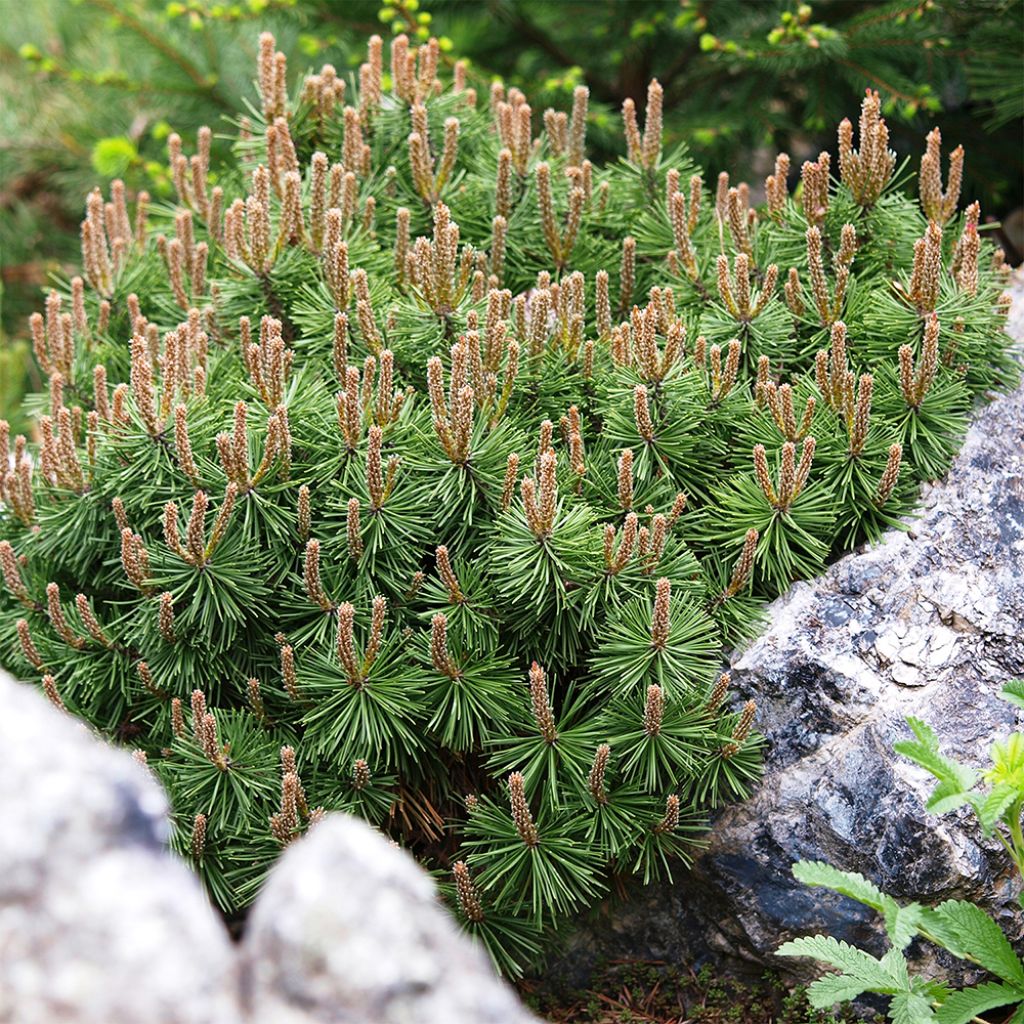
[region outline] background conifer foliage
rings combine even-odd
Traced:
[[[50,698],[131,746],[169,788],[177,842],[228,913],[250,902],[278,851],[334,809],[358,813],[413,849],[438,876],[455,913],[510,975],[540,956],[551,930],[606,891],[617,875],[665,876],[699,844],[704,814],[721,801],[742,798],[759,772],[756,708],[731,701],[721,651],[751,635],[764,602],[841,550],[873,538],[911,509],[918,481],[941,473],[958,445],[973,398],[1012,379],[1003,322],[1004,257],[981,237],[979,204],[960,206],[963,149],[945,152],[937,131],[920,166],[918,202],[903,192],[913,171],[891,151],[877,95],[866,95],[857,125],[841,122],[835,152],[805,163],[794,195],[784,154],[766,183],[767,205],[753,210],[748,185],[696,170],[683,147],[662,148],[662,88],[651,81],[644,110],[625,103],[622,158],[601,167],[587,159],[588,89],[577,87],[570,110],[533,110],[522,92],[499,85],[478,96],[459,62],[448,73],[435,42],[370,39],[366,61],[348,82],[329,64],[295,84],[271,34],[261,36],[254,103],[232,123],[233,169],[210,180],[211,131],[168,138],[174,202],[93,191],[81,229],[82,273],[54,289],[31,323],[36,358],[50,386],[30,401],[41,444],[3,433],[0,652],[22,675],[39,679]]]

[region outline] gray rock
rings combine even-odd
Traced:
[[[877,950],[884,948],[876,915],[850,900],[803,887],[790,875],[793,861],[811,858],[863,873],[901,900],[935,901],[953,897],[976,901],[994,913],[1012,940],[1024,942],[1024,919],[1017,902],[1018,886],[1001,845],[984,839],[969,812],[933,817],[922,807],[934,780],[892,751],[893,741],[909,737],[905,717],[919,716],[935,728],[946,751],[976,766],[984,766],[992,739],[1020,727],[1013,707],[996,696],[1003,683],[1024,673],[1024,386],[980,409],[947,479],[928,488],[908,532],[891,532],[874,548],[844,557],[817,580],[798,584],[772,605],[767,631],[733,661],[733,677],[741,697],[758,701],[758,726],[768,738],[765,778],[749,800],[722,811],[692,872],[668,885],[632,892],[628,904],[605,904],[573,937],[562,970],[580,984],[600,957],[638,957],[690,963],[712,958],[761,969],[785,939],[819,931]],[[1018,273],[1010,331],[1024,339],[1024,276]],[[934,950],[923,945],[914,951],[926,968],[935,966]],[[792,970],[795,961],[773,963]]]
[[[190,870],[166,852],[167,801],[154,777],[128,755],[104,744],[81,723],[51,706],[40,694],[0,673],[0,748],[4,753],[4,770],[0,775],[0,807],[5,825],[0,831],[0,1021],[21,1024],[134,1024],[143,1019],[169,1024],[232,1024],[237,1020],[234,952],[227,935]]]
[[[436,901],[433,883],[409,855],[385,841],[376,831],[358,819],[335,815],[317,825],[308,836],[289,849],[272,872],[251,915],[242,947],[244,1000],[253,1021],[262,1024],[304,1024],[311,1021],[350,1024],[524,1024],[535,1019],[521,1007],[513,992],[495,979],[485,953],[461,936],[447,912]]]

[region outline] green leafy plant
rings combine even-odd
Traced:
[[[941,754],[937,736],[927,723],[912,717],[908,722],[916,739],[897,743],[894,749],[934,775],[939,783],[926,804],[927,809],[939,815],[968,805],[974,812],[985,836],[995,836],[1002,843],[1018,872],[1024,875],[1024,837],[1022,833],[1022,816],[1024,812],[1024,733],[1015,732],[993,744],[990,750],[991,767],[981,775],[974,769]],[[1024,708],[1024,680],[1013,680],[1003,689],[1002,696],[1017,707]]]
[[[661,90],[652,82],[642,132],[632,104],[623,109],[625,156],[605,167],[587,160],[588,89],[575,89],[572,109],[535,116],[522,92],[496,84],[479,98],[461,62],[443,68],[440,43],[395,37],[386,76],[382,40],[372,37],[360,72],[346,82],[329,63],[291,89],[286,60],[269,32],[260,37],[256,102],[229,127],[233,166],[211,176],[212,130],[167,138],[174,201],[158,201],[115,180],[108,199],[90,193],[81,230],[83,275],[57,282],[29,327],[48,390],[25,403],[38,424],[38,447],[18,436],[5,466],[0,534],[0,654],[21,674],[41,676],[47,695],[138,750],[167,786],[175,811],[175,845],[192,860],[227,913],[251,901],[277,851],[335,808],[360,814],[414,851],[441,879],[454,910],[510,975],[537,956],[558,926],[609,889],[616,875],[665,876],[697,847],[708,809],[746,793],[760,770],[754,705],[732,706],[720,654],[756,630],[764,602],[850,544],[872,538],[910,510],[916,484],[954,450],[972,398],[1013,378],[1000,296],[1003,258],[980,238],[978,204],[956,213],[962,152],[954,151],[944,188],[937,135],[922,166],[921,205],[903,196],[876,95],[865,98],[857,149],[849,122],[839,126],[839,178],[829,177],[827,153],[806,166],[791,196],[788,157],[779,157],[762,211],[723,174],[711,193],[681,147],[663,148]],[[893,298],[902,316],[870,334],[877,305]],[[873,380],[895,367],[885,407],[872,408]]]
[[[947,900],[931,908],[918,903],[900,904],[858,873],[841,871],[821,862],[800,862],[793,866],[794,876],[808,885],[825,887],[874,909],[882,916],[891,949],[881,958],[827,936],[800,938],[782,945],[779,955],[812,957],[839,971],[825,976],[808,987],[808,997],[814,1007],[825,1008],[872,992],[889,998],[889,1019],[908,1024],[967,1024],[989,1010],[1017,1008],[1009,1020],[1016,1024],[1024,1019],[1024,964],[997,923],[978,906],[961,900]],[[991,745],[992,767],[983,775],[990,788],[980,789],[978,772],[941,754],[935,732],[921,720],[910,718],[909,725],[916,739],[895,744],[896,750],[934,775],[939,783],[925,806],[939,815],[966,805],[974,810],[985,835],[998,835],[1019,873],[1022,866],[1021,819],[1024,806],[1024,734],[1015,732]],[[994,979],[960,990],[910,972],[904,952],[912,940],[919,937],[991,974]],[[1014,704],[1024,707],[1024,683],[1014,680],[1002,692]]]

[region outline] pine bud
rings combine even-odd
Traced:
[[[655,438],[654,426],[650,412],[647,388],[641,384],[634,387],[634,417],[636,428],[640,436],[648,443],[652,443]]]
[[[661,730],[664,708],[664,696],[662,688],[657,685],[653,684],[648,686],[643,717],[643,726],[645,734],[651,737],[659,735]]]
[[[661,820],[653,829],[654,834],[663,834],[675,831],[679,825],[680,813],[680,801],[678,796],[674,794],[667,797],[665,814]]]
[[[529,847],[537,846],[540,840],[538,831],[526,800],[523,777],[521,773],[515,772],[508,777],[508,785],[512,818],[521,840]]]
[[[384,481],[381,451],[383,434],[380,426],[374,425],[369,428],[369,442],[367,454],[367,464],[366,473],[368,490],[370,495],[370,505],[371,511],[379,510],[382,506],[385,499]]]
[[[626,236],[623,241],[622,257],[620,268],[620,285],[619,308],[620,312],[624,312],[628,309],[635,285],[636,241],[632,236]]]
[[[304,565],[304,582],[307,595],[311,601],[325,611],[329,611],[333,606],[323,588],[320,571],[320,541],[311,538],[306,545]]]
[[[282,680],[286,691],[290,699],[296,703],[300,702],[295,668],[293,647],[284,643],[280,650],[280,657]]]
[[[558,740],[558,735],[548,693],[544,669],[533,661],[529,674],[529,682],[533,715],[539,731],[546,743],[551,744]]]
[[[141,537],[133,533],[130,528],[126,528],[121,531],[121,558],[122,566],[129,581],[138,589],[144,593],[151,592],[147,586],[148,570],[148,555]]]
[[[49,700],[58,708],[63,711],[68,711],[58,691],[55,678],[52,674],[45,674],[42,679],[42,685],[45,693]]]
[[[363,553],[363,544],[361,535],[360,516],[360,506],[358,498],[354,497],[348,501],[346,520],[346,533],[349,558],[357,561]]]
[[[629,512],[633,505],[633,453],[631,449],[624,449],[620,455],[617,466],[617,496],[620,507]]]
[[[284,774],[282,778],[282,783],[280,811],[270,817],[270,825],[271,831],[277,841],[283,845],[290,843],[295,837],[299,822],[298,817],[297,797],[299,782],[297,774],[293,772]]]
[[[877,507],[881,507],[889,500],[897,484],[901,467],[902,457],[902,447],[899,443],[895,443],[889,447],[887,462],[878,486],[874,501]]]
[[[815,227],[823,222],[828,209],[830,160],[828,152],[821,152],[816,162],[806,161],[801,167],[803,211],[808,224]]]
[[[371,626],[363,662],[363,670],[364,674],[369,671],[376,659],[382,641],[387,613],[387,599],[380,595],[376,595],[371,602]]]
[[[195,815],[193,825],[190,848],[193,860],[198,862],[202,861],[204,855],[207,835],[207,818],[205,814],[200,813]]]
[[[752,248],[748,231],[749,195],[749,188],[742,182],[738,187],[728,189],[726,210],[728,223],[734,246],[742,255],[749,256]]]
[[[352,775],[353,783],[353,788],[358,791],[364,790],[370,785],[371,779],[371,773],[368,764],[365,760],[360,758],[354,761]]]
[[[753,451],[755,473],[757,481],[766,499],[772,506],[776,506],[779,500],[770,477],[765,449],[763,445],[757,444]]]
[[[166,691],[156,684],[149,666],[147,662],[141,660],[136,663],[136,670],[144,687],[148,692],[157,697],[166,700],[167,696]]]
[[[607,339],[611,333],[611,312],[609,292],[609,276],[606,270],[598,270],[595,277],[595,317],[599,339]]]
[[[302,485],[299,489],[298,496],[297,519],[298,530],[300,539],[305,540],[308,538],[311,528],[311,509],[310,490],[308,485]]]
[[[715,715],[720,707],[727,694],[731,681],[730,673],[722,673],[716,682],[711,692],[705,705],[705,713],[709,715]]]
[[[174,697],[171,702],[171,721],[173,734],[175,738],[184,738],[185,734],[185,729],[184,718],[182,708],[182,702],[180,698]]]
[[[605,789],[605,776],[611,748],[608,744],[601,744],[597,748],[592,766],[588,776],[588,787],[596,802],[603,805],[607,803],[608,799]]]
[[[641,165],[643,158],[643,147],[637,121],[635,102],[632,98],[625,98],[622,107],[622,115],[626,139],[628,158],[634,164]]]
[[[48,614],[52,625],[55,631],[68,645],[76,649],[82,649],[85,645],[85,639],[73,632],[67,622],[60,602],[59,587],[55,582],[51,582],[46,587]]]
[[[254,715],[262,722],[267,722],[267,717],[266,711],[263,699],[259,679],[251,676],[247,681],[247,695],[250,708]]]
[[[784,295],[787,306],[796,318],[802,317],[805,311],[805,305],[803,299],[803,293],[797,268],[790,268],[784,287]]]
[[[35,603],[30,597],[22,580],[17,556],[9,541],[0,541],[0,564],[7,589],[26,607],[35,610]]]
[[[765,183],[766,198],[770,216],[777,223],[782,223],[782,218],[788,193],[788,177],[790,166],[790,157],[783,152],[776,157],[773,174],[768,176]]]
[[[354,608],[351,603],[345,602],[338,607],[336,615],[337,619],[337,628],[336,649],[338,658],[347,675],[350,684],[360,689],[363,681],[357,658],[354,637]]]
[[[745,536],[743,549],[734,567],[731,578],[720,599],[725,600],[736,596],[746,585],[749,579],[753,568],[759,535],[757,529],[749,529]]]
[[[796,470],[791,502],[796,500],[806,485],[813,462],[816,446],[816,440],[813,436],[809,436],[804,439],[800,462]]]
[[[863,374],[860,379],[857,399],[849,434],[849,451],[851,455],[856,456],[861,454],[867,438],[870,419],[870,410],[873,387],[873,376],[869,374]]]
[[[430,647],[432,663],[437,671],[451,679],[456,679],[461,676],[461,672],[451,659],[449,654],[447,642],[447,617],[439,613],[433,616],[431,623],[431,638]]]
[[[439,574],[449,593],[449,600],[454,604],[462,603],[465,599],[451,565],[447,546],[441,545],[436,548],[436,562]]]
[[[205,697],[201,690],[196,689],[192,691],[190,700],[192,715],[192,730],[193,738],[197,744],[202,745],[204,739],[203,724],[207,711],[207,707]]]
[[[33,641],[27,620],[22,618],[17,620],[16,627],[22,652],[27,661],[37,670],[41,670],[44,665],[43,661]]]
[[[204,554],[206,545],[205,530],[205,517],[208,505],[208,500],[204,491],[195,491],[191,512],[186,531],[186,552],[184,556],[192,565],[201,566],[205,560]],[[168,521],[165,516],[165,528]]]
[[[104,633],[91,607],[86,595],[79,593],[76,597],[76,608],[83,623],[94,641],[107,648],[114,646]]]
[[[625,518],[622,530],[622,537],[617,551],[612,558],[611,550],[616,532],[614,527],[610,523],[606,530],[606,566],[613,575],[621,571],[628,563],[632,556],[638,533],[638,519],[635,513],[629,512]]]
[[[868,90],[862,105],[859,127],[859,150],[853,150],[853,130],[849,120],[844,120],[839,127],[839,156],[841,180],[850,190],[855,200],[864,208],[872,206],[877,202],[888,183],[895,168],[896,155],[888,149],[888,129],[881,115],[881,102],[877,91]]]
[[[503,486],[501,502],[501,510],[507,510],[514,494],[515,483],[518,476],[519,461],[519,457],[517,453],[510,453],[507,458],[506,469]]]
[[[756,714],[756,705],[754,701],[748,701],[744,706],[739,719],[733,731],[730,742],[725,745],[722,750],[722,758],[729,759],[741,750],[742,745],[748,737]]]
[[[453,866],[453,872],[457,897],[460,909],[468,921],[475,923],[483,922],[484,915],[478,890],[471,877],[465,862],[459,860]]]
[[[942,230],[935,221],[931,221],[923,237],[915,243],[913,264],[911,278],[907,295],[920,314],[933,312],[938,301],[942,269]]]
[[[199,473],[194,461],[188,430],[187,419],[187,410],[184,405],[180,404],[175,407],[175,444],[179,464],[182,470],[193,484],[197,484]]]

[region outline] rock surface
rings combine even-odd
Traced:
[[[238,1021],[232,987],[235,955],[227,935],[190,871],[166,852],[167,800],[155,779],[128,755],[103,743],[79,721],[49,705],[42,695],[0,673],[0,748],[4,753],[4,769],[0,776],[0,807],[5,825],[0,831],[0,1021],[21,1024],[134,1024],[143,1019],[169,1024]]]
[[[1024,923],[1007,857],[996,841],[984,841],[971,814],[929,816],[922,807],[934,780],[892,751],[893,741],[909,737],[905,717],[918,716],[936,728],[944,750],[976,766],[985,765],[991,739],[1020,727],[1013,706],[996,697],[1004,682],[1024,674],[1024,390],[1023,386],[981,408],[947,479],[926,490],[920,515],[906,532],[890,532],[878,546],[838,560],[819,580],[797,584],[771,606],[767,631],[733,662],[733,679],[741,696],[758,701],[758,725],[769,741],[764,779],[750,800],[722,812],[692,873],[675,884],[636,893],[628,904],[608,905],[574,937],[564,964],[570,976],[582,982],[597,958],[611,956],[695,962],[709,957],[754,967],[769,964],[779,943],[796,935],[824,931],[849,942],[882,949],[876,915],[852,901],[803,887],[793,879],[789,868],[796,859],[823,860],[865,874],[899,899],[933,901],[954,897],[977,901],[995,913],[1011,939],[1024,942]],[[1024,340],[1024,277],[1018,273],[1010,334]]]
[[[526,1024],[533,1019],[492,971],[485,955],[465,938],[435,900],[433,883],[414,861],[363,822],[332,815],[290,849],[271,874],[241,947],[235,947],[192,872],[167,852],[167,800],[155,779],[126,753],[111,748],[78,721],[49,705],[40,694],[0,672],[0,745],[5,757],[0,779],[0,809],[6,826],[0,832],[0,1024],[245,1024],[412,1024]]]
[[[419,1024],[525,1024],[534,1018],[524,1011],[511,990],[493,980],[485,954],[460,936],[448,913],[435,900],[433,883],[407,854],[383,841],[380,835],[359,820],[339,815],[326,818],[306,839],[290,848],[272,873],[249,919],[243,944],[243,992],[253,1020],[262,1024],[298,1024],[312,1020],[347,1024],[415,1022]]]

